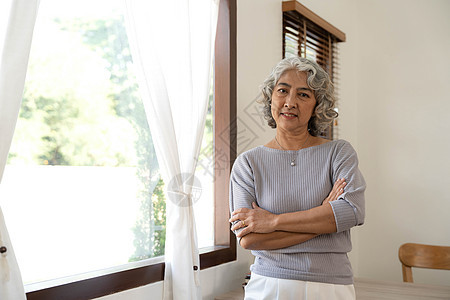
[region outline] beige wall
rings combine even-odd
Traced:
[[[359,154],[360,166],[368,185],[366,196],[366,225],[352,230],[354,249],[350,255],[356,276],[386,280],[401,281],[401,268],[397,256],[398,247],[405,242],[414,242],[450,245],[450,158],[450,71],[450,0],[303,0],[303,4],[346,33],[347,41],[340,46],[341,63],[339,137],[351,142]],[[260,84],[276,62],[281,58],[281,0],[238,0],[237,74],[238,116],[238,152],[264,143],[273,137],[274,131],[264,125],[253,102]],[[213,268],[201,272],[204,299],[213,299],[213,296],[238,286],[252,260],[247,250],[238,249],[238,261]],[[155,300],[162,297],[162,282],[102,298],[106,300],[145,299],[151,294]],[[450,285],[450,272],[414,269],[415,281]]]
[[[419,1],[395,0],[357,1],[358,21],[358,41],[357,73],[358,121],[357,138],[360,157],[369,187],[367,193],[367,223],[360,231],[358,271],[361,276],[392,280],[401,280],[400,268],[397,257],[397,249],[403,242],[413,242],[450,245],[450,162],[450,64],[450,2],[445,0]],[[416,281],[440,283],[450,285],[450,272],[413,270]]]

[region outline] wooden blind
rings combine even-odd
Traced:
[[[338,93],[339,69],[338,54],[339,52],[338,43],[345,41],[345,34],[341,31],[308,9],[297,1],[287,1],[283,3],[283,57],[299,56],[311,59],[315,61],[330,75],[335,87],[335,93],[337,102],[338,102]],[[321,135],[326,138],[332,139],[337,137],[337,119],[328,130]],[[338,103],[336,103],[336,107],[338,107]]]

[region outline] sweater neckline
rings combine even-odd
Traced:
[[[258,147],[266,151],[278,153],[298,153],[301,151],[306,151],[309,149],[313,149],[331,145],[341,140],[334,140],[321,144],[317,145],[299,149],[300,150],[286,150],[271,148],[264,145],[261,145]]]

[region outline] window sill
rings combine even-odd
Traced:
[[[164,276],[165,265],[163,261],[163,257],[158,257],[111,268],[42,282],[25,285],[25,288],[28,300],[40,300],[63,299],[67,300],[84,299],[91,299],[134,288],[163,280]],[[200,249],[200,257],[201,269],[205,269],[211,267],[236,260],[236,244],[235,239],[231,239],[231,246],[215,246]]]

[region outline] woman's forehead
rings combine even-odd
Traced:
[[[275,85],[281,84],[285,84],[289,82],[293,82],[298,81],[303,83],[307,83],[307,73],[304,71],[299,71],[295,69],[289,69],[282,73]]]

